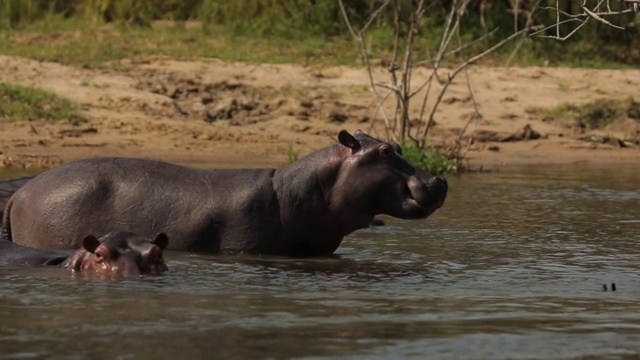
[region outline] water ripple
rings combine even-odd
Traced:
[[[424,222],[384,218],[388,226],[365,229],[347,237],[334,258],[292,259],[263,256],[222,256],[169,252],[166,256],[171,269],[166,276],[115,282],[85,281],[59,269],[0,269],[0,358],[78,358],[99,357],[120,359],[162,357],[199,358],[332,358],[531,359],[628,358],[640,354],[640,194],[636,180],[640,174],[629,170],[611,180],[590,176],[592,172],[530,169],[523,172],[473,175],[450,179],[451,191],[444,207]]]

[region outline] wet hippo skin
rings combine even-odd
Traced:
[[[170,249],[197,251],[223,251],[273,254],[289,256],[311,256],[331,254],[337,249],[345,235],[369,225],[376,215],[385,214],[404,219],[424,219],[443,205],[447,192],[446,179],[433,176],[415,167],[402,157],[399,146],[381,141],[358,131],[354,136],[342,130],[338,136],[339,143],[312,153],[291,165],[276,169],[200,170],[159,161],[130,158],[97,158],[78,161],[60,166],[39,175],[17,190],[8,203],[3,221],[9,239],[19,244],[46,249],[74,249],[79,247],[82,236],[90,232],[99,234],[114,228],[125,229],[149,237],[163,230],[171,238]]]
[[[2,218],[4,210],[8,201],[15,191],[21,187],[33,178],[33,176],[27,176],[29,177],[24,177],[5,180],[0,181],[0,218]]]
[[[17,267],[59,266],[75,272],[83,272],[110,278],[119,277],[129,277],[141,275],[157,275],[167,270],[162,254],[168,243],[168,237],[163,233],[159,233],[153,240],[125,231],[113,231],[98,239],[92,235],[84,236],[81,242],[82,247],[73,252],[50,251],[19,245],[5,239],[0,239],[0,266]]]

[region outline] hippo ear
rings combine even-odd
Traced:
[[[396,152],[401,155],[403,155],[402,148],[398,143],[394,142],[392,142],[391,145]]]
[[[153,243],[159,247],[163,250],[167,247],[169,240],[168,236],[165,233],[161,232],[159,233],[158,233],[153,241]]]
[[[84,237],[82,241],[82,245],[84,249],[91,253],[94,253],[100,243],[98,239],[93,235],[88,235]]]
[[[361,146],[357,139],[346,131],[347,130],[341,130],[339,133],[338,138],[340,143],[345,146],[349,148],[354,152],[360,149]]]

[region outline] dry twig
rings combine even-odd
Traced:
[[[452,82],[461,71],[465,71],[468,90],[474,106],[474,114],[463,131],[467,130],[472,120],[480,117],[479,108],[472,90],[469,75],[466,70],[470,66],[517,37],[537,28],[532,25],[532,18],[535,8],[528,11],[528,15],[525,27],[498,41],[491,46],[467,57],[465,51],[469,49],[471,44],[487,39],[496,33],[496,29],[468,43],[463,43],[460,33],[467,9],[473,0],[452,0],[444,23],[435,55],[427,60],[416,59],[415,42],[427,4],[425,0],[406,2],[402,0],[386,0],[369,16],[360,30],[354,28],[342,0],[339,0],[340,8],[348,28],[352,35],[360,44],[370,84],[376,103],[376,107],[370,130],[373,129],[378,113],[382,113],[388,137],[396,141],[410,140],[421,149],[425,149],[428,134],[434,123],[435,112]],[[376,55],[371,52],[371,47],[366,38],[366,32],[385,8],[393,11],[394,40],[391,58],[388,68],[389,78],[387,82],[376,80],[371,59]],[[454,68],[443,77],[440,74],[442,61],[448,55],[462,55],[463,62]],[[429,65],[431,72],[420,84],[413,85],[413,71],[419,66]],[[385,101],[395,99],[394,116],[390,119],[385,111]],[[401,28],[400,15],[408,10],[402,6],[409,7],[410,17],[405,29]],[[411,108],[416,101],[420,104],[417,121],[410,120]],[[435,95],[435,101],[430,101],[434,80],[442,85]],[[460,161],[461,134],[454,147],[456,151],[452,153]],[[454,36],[458,41],[457,48],[451,49]],[[380,88],[386,91],[382,97]],[[429,108],[427,103],[433,103]]]
[[[580,8],[581,12],[574,14],[569,13],[560,9],[559,4],[559,0],[556,0],[555,6],[540,7],[540,9],[553,11],[556,15],[556,20],[554,24],[545,27],[529,35],[565,41],[586,25],[592,19],[611,27],[618,29],[624,30],[624,27],[611,22],[606,18],[611,18],[625,14],[636,13],[640,13],[640,0],[581,0]],[[575,27],[565,34],[562,33],[562,24],[576,23]],[[547,35],[547,31],[555,28],[555,34],[551,35]]]

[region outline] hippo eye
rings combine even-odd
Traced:
[[[379,151],[381,156],[383,157],[387,157],[391,156],[394,151],[390,146],[382,146]]]

